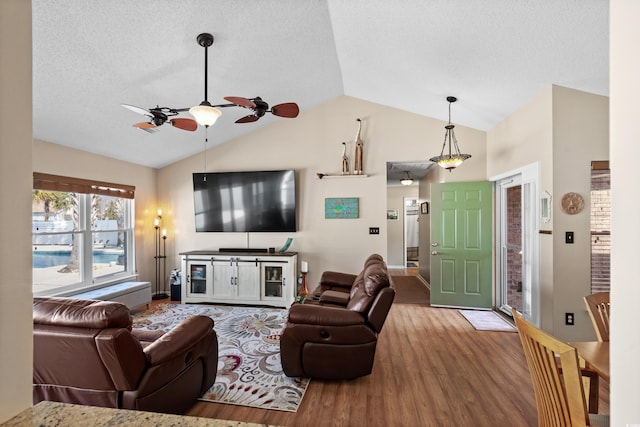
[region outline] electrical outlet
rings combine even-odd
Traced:
[[[565,314],[565,324],[568,325],[574,325],[574,313],[568,312],[566,313]]]
[[[380,234],[380,230],[379,227],[369,227],[369,234],[372,235],[378,235]]]

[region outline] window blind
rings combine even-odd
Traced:
[[[97,194],[130,199],[134,199],[135,193],[135,186],[83,179],[35,172],[33,174],[33,190],[40,190],[92,194]]]

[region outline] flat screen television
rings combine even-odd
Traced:
[[[295,170],[289,170],[198,173],[193,173],[195,224],[196,232],[296,232],[296,189]]]

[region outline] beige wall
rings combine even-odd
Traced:
[[[541,229],[552,230],[552,235],[544,234],[539,235],[540,251],[540,318],[542,328],[566,339],[583,340],[595,338],[590,320],[587,315],[582,296],[590,293],[590,251],[589,220],[590,160],[608,160],[608,98],[557,86],[550,86],[487,133],[487,168],[489,177],[499,176],[538,161],[540,172],[539,196],[544,190],[552,194],[552,214],[550,223],[541,224]],[[560,210],[560,201],[563,194],[570,191],[577,192],[585,197],[586,209],[579,215],[567,215]],[[564,326],[564,312],[575,312],[575,326]],[[564,231],[575,231],[575,244],[568,245],[564,243]]]
[[[2,0],[0,4],[0,195],[0,225],[2,232],[0,243],[0,270],[2,274],[0,287],[0,423],[32,405],[32,328],[31,255],[30,240],[31,228],[30,221],[32,176],[31,172],[32,104],[31,75],[31,5],[29,1],[15,0]]]
[[[553,86],[553,191],[549,191],[553,196],[553,257],[554,261],[553,278],[553,334],[568,340],[580,341],[596,339],[592,324],[582,297],[591,293],[590,224],[590,216],[591,160],[609,160],[609,98],[561,87]],[[561,197],[568,192],[575,192],[581,194],[585,201],[585,208],[580,214],[568,215],[561,210]],[[575,313],[575,326],[565,326],[565,312]],[[565,234],[568,230],[574,232],[574,244],[565,244]]]
[[[160,169],[158,183],[159,195],[170,216],[172,232],[176,234],[175,245],[171,249],[177,265],[180,252],[199,249],[216,249],[222,247],[280,247],[288,236],[295,238],[290,250],[299,252],[299,259],[309,261],[309,286],[314,287],[322,271],[328,269],[355,272],[368,255],[375,252],[387,257],[387,231],[386,162],[391,161],[409,161],[428,158],[440,152],[445,122],[345,96],[303,113],[295,120],[280,120],[247,136],[212,148],[207,151],[208,171],[293,168],[297,169],[298,189],[299,232],[293,233],[198,233],[194,232],[192,173],[203,171],[204,155],[200,154]],[[362,138],[364,142],[364,167],[366,178],[316,178],[316,172],[337,173],[340,169],[341,141],[353,141],[356,129],[356,118],[362,118]],[[461,179],[476,180],[485,178],[485,132],[456,126],[456,135],[464,149],[475,156],[451,176]],[[359,197],[360,216],[357,220],[324,219],[324,201],[325,197]],[[368,227],[380,227],[380,235],[368,235]],[[352,142],[348,148],[352,154],[354,149]]]
[[[156,181],[157,169],[142,166],[46,142],[35,140],[33,144],[33,159],[32,163],[33,171],[79,178],[88,179],[135,186],[135,246],[136,270],[140,281],[150,281],[155,287],[154,238],[154,232],[153,223],[159,207],[156,203]]]
[[[640,406],[638,402],[638,385],[640,381],[640,370],[637,365],[640,352],[640,334],[638,328],[640,317],[638,306],[640,299],[640,287],[638,283],[638,242],[640,238],[640,222],[638,216],[640,189],[640,169],[637,162],[640,157],[640,121],[637,116],[640,109],[640,61],[637,55],[630,52],[630,47],[640,46],[640,2],[624,0],[611,0],[610,29],[610,119],[612,200],[612,282],[611,299],[613,310],[610,335],[611,343],[611,426],[637,425],[640,421]]]

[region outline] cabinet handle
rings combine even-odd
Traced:
[[[286,277],[282,277],[282,285],[283,287],[286,286]]]

